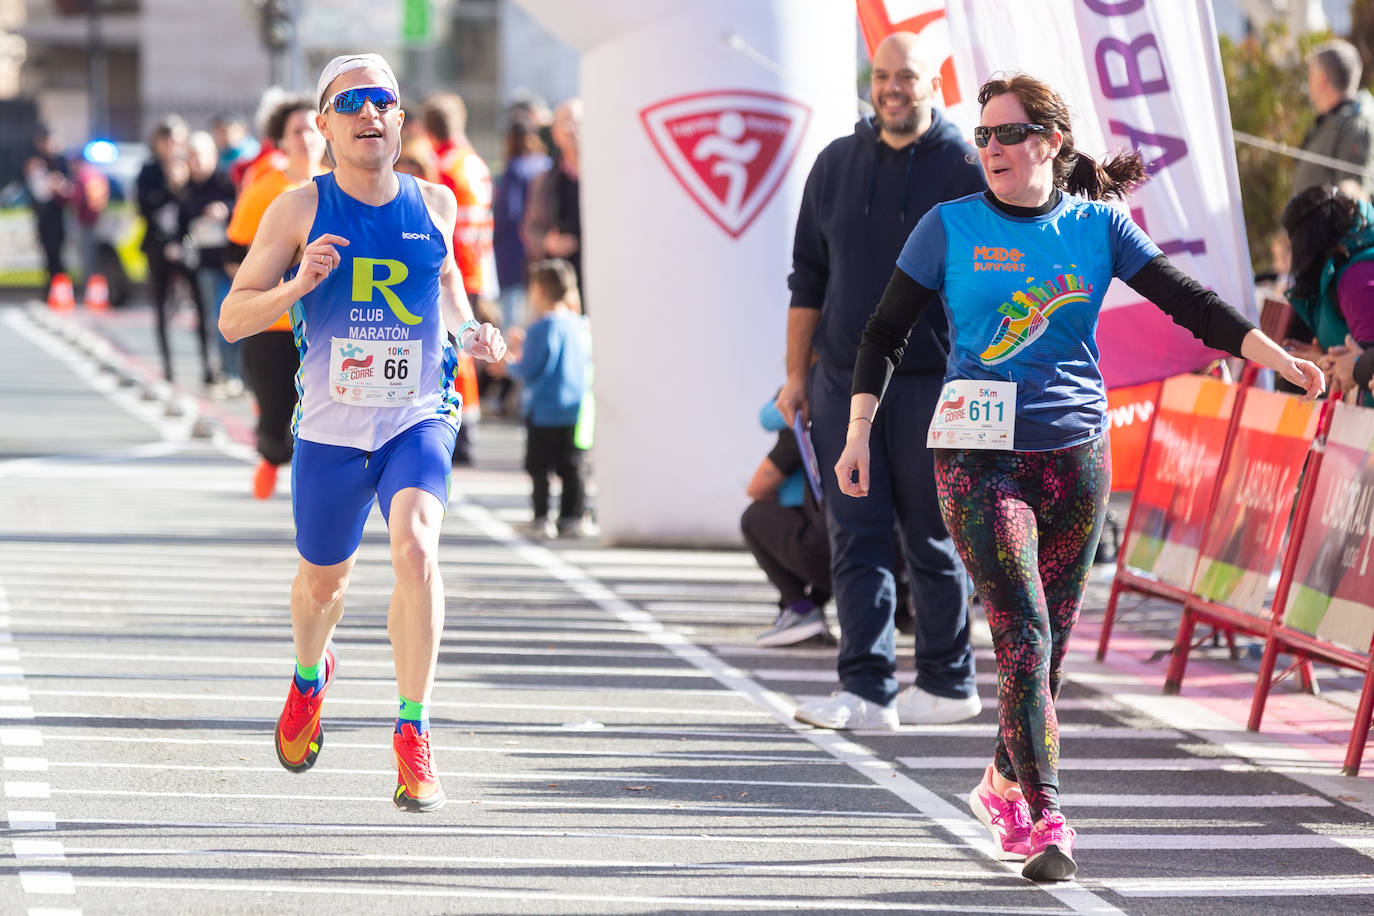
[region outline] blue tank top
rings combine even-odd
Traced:
[[[374,207],[353,199],[339,188],[333,172],[314,178],[319,200],[309,240],[329,232],[348,240],[348,246],[338,246],[341,261],[325,280],[292,307],[291,321],[302,364],[296,378],[299,398],[292,424],[293,433],[303,440],[373,451],[409,427],[435,416],[457,423],[462,403],[453,386],[458,361],[440,312],[440,271],[447,253],[446,240],[434,224],[415,178],[398,172],[399,192],[389,203]]]

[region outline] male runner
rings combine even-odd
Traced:
[[[398,771],[394,803],[405,811],[430,811],[446,801],[432,763],[426,707],[432,690],[445,607],[437,553],[461,404],[451,388],[457,359],[449,334],[466,353],[492,362],[502,358],[507,348],[497,328],[473,320],[451,245],[458,206],[447,188],[393,172],[404,118],[393,71],[379,54],[339,56],[327,65],[318,82],[319,127],[331,145],[337,169],[273,201],[221,311],[220,331],[231,341],[262,331],[288,308],[301,358],[291,485],[300,561],[290,600],[297,669],[274,735],[278,759],[290,771],[301,772],[313,766],[321,746],[320,706],[337,667],[330,639],[343,613],[344,596],[374,495],[387,521],[395,581],[387,618],[401,702],[393,742]]]

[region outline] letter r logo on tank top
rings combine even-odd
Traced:
[[[423,319],[408,310],[394,291],[389,288],[406,280],[410,271],[400,260],[353,257],[352,301],[373,303],[374,291],[380,292],[387,305],[399,320],[408,325],[418,324]],[[378,278],[377,267],[386,267],[386,275]]]

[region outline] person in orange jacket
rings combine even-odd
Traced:
[[[493,188],[490,170],[472,146],[466,135],[466,104],[456,93],[441,93],[429,97],[422,106],[421,121],[438,157],[439,181],[453,191],[458,203],[458,216],[454,231],[453,249],[470,303],[475,309],[479,299],[493,299],[497,295],[492,204]],[[459,438],[452,457],[456,465],[472,464],[472,439],[480,414],[476,366],[468,359],[460,368],[459,383],[464,405],[464,421],[459,428]]]
[[[493,298],[495,283],[495,267],[493,245],[492,184],[490,170],[466,137],[466,107],[461,97],[453,92],[430,96],[423,105],[421,120],[439,159],[440,182],[454,192],[458,202],[459,214],[454,236],[454,250],[469,298],[474,303],[478,297]]]
[[[267,118],[266,135],[276,152],[259,166],[239,196],[226,231],[232,250],[226,256],[226,263],[236,269],[254,239],[268,205],[286,191],[308,184],[314,176],[329,171],[324,162],[326,143],[317,125],[315,104],[307,97],[283,98]],[[290,463],[294,445],[289,424],[297,402],[295,379],[300,357],[288,317],[285,313],[265,331],[242,340],[243,374],[259,405],[256,441],[261,460],[254,473],[253,492],[257,499],[269,499],[275,491],[279,466]]]

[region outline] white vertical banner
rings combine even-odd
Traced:
[[[856,117],[855,8],[832,0],[601,0],[597,4],[549,0],[519,0],[543,25],[582,52],[581,92],[584,103],[581,187],[584,282],[595,342],[597,508],[603,539],[611,543],[736,544],[750,476],[772,444],[758,423],[758,411],[784,382],[785,333],[792,243],[804,182],[823,146],[852,130]]]
[[[1246,239],[1228,105],[1210,1],[1201,0],[947,0],[947,19],[956,63],[972,97],[993,72],[1024,72],[1048,82],[1071,107],[1075,147],[1099,160],[1107,153],[1139,148],[1152,176],[1127,202],[1134,218],[1172,261],[1252,319],[1256,316],[1252,271]],[[1107,293],[1098,329],[1103,374],[1109,387],[1128,386],[1199,368],[1216,355],[1118,280]]]

